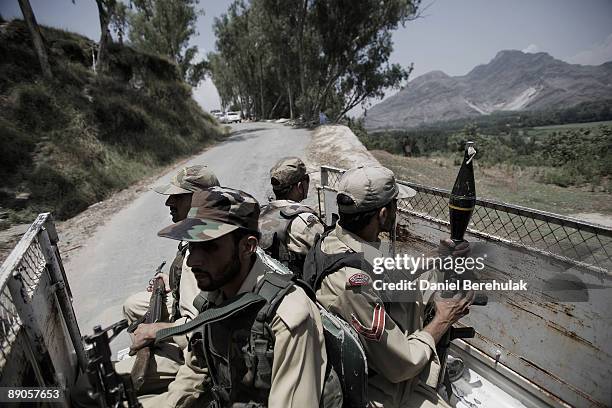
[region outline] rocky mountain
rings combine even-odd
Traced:
[[[404,89],[371,108],[367,113],[365,125],[369,129],[398,128],[409,128],[435,122],[488,114],[497,111],[507,111],[553,109],[567,108],[583,102],[605,99],[612,99],[612,61],[596,66],[589,66],[570,64],[554,58],[546,53],[525,53],[515,50],[505,50],[499,52],[489,63],[475,67],[467,75],[451,77],[440,71],[433,71],[416,78],[408,83]]]

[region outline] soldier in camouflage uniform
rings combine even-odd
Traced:
[[[307,258],[304,267],[304,278],[316,291],[317,300],[329,311],[340,316],[350,323],[359,335],[366,352],[369,374],[368,388],[369,406],[375,408],[449,406],[435,393],[440,366],[436,350],[436,344],[451,325],[467,313],[472,298],[459,299],[448,299],[436,301],[436,314],[432,322],[423,328],[424,308],[420,291],[415,291],[416,301],[409,303],[397,303],[385,302],[373,288],[373,278],[371,266],[374,258],[384,257],[380,249],[379,232],[390,232],[395,226],[397,200],[412,196],[416,193],[410,188],[396,184],[393,172],[381,166],[359,166],[345,172],[339,182],[337,201],[340,219],[334,229],[317,241]],[[444,240],[437,251],[444,255],[465,256],[469,250],[466,242],[457,246],[450,240]]]
[[[169,269],[168,274],[158,274],[157,278],[163,279],[167,291],[172,293],[168,296],[167,309],[161,313],[167,316],[167,323],[145,324],[140,324],[134,333],[135,337],[154,337],[156,331],[162,328],[182,324],[196,316],[197,312],[193,305],[193,301],[200,291],[190,269],[186,264],[185,259],[188,247],[186,242],[179,242],[176,255]],[[168,197],[165,204],[170,210],[170,214],[173,222],[178,222],[186,218],[190,207],[193,193],[219,184],[218,180],[214,174],[206,165],[195,165],[182,168],[173,178],[169,184],[154,187],[154,191]],[[150,370],[139,393],[157,393],[165,391],[168,385],[174,378],[180,366],[184,361],[183,351],[187,345],[186,336],[178,336],[171,341],[160,344],[155,351],[156,363],[156,370]],[[130,296],[123,305],[124,314],[130,324],[138,320],[147,312],[151,293],[145,290]],[[133,364],[133,358],[117,362],[116,366],[117,372],[130,372]]]
[[[324,225],[311,207],[299,204],[308,196],[309,182],[309,176],[302,160],[296,157],[287,157],[280,160],[270,171],[271,182],[276,199],[263,208],[260,217],[260,230],[262,234],[260,245],[267,253],[287,266],[297,275],[301,275],[304,259],[312,245],[316,235],[324,232]]]
[[[167,308],[162,308],[162,315],[166,316],[168,321],[152,324],[140,324],[134,333],[134,344],[141,344],[143,339],[154,339],[157,331],[164,328],[180,325],[194,318],[199,313],[193,305],[194,298],[200,293],[195,278],[186,262],[188,247],[186,242],[180,242],[175,258],[170,266],[169,273],[156,275],[157,279],[163,279],[168,292],[172,292],[172,296],[168,296]],[[185,219],[190,208],[193,193],[220,184],[213,172],[203,165],[196,165],[182,168],[168,184],[155,187],[157,193],[168,196],[165,205],[169,207],[172,220],[176,222]],[[184,364],[187,345],[187,336],[181,335],[156,345],[153,356],[156,362],[150,364],[142,386],[138,391],[139,394],[158,394],[166,391]],[[130,325],[142,318],[148,309],[151,293],[146,290],[130,296],[123,305],[123,312]],[[87,376],[82,375],[71,393],[72,405],[79,407],[94,407],[98,405],[88,396],[87,391],[90,387]],[[115,363],[115,370],[121,374],[130,374],[136,357],[132,357]],[[199,372],[187,377],[183,376],[183,381],[188,381],[195,387],[203,382],[206,372]]]
[[[298,408],[319,407],[327,364],[322,324],[318,309],[302,289],[292,284],[287,273],[281,275],[273,260],[257,248],[259,235],[258,228],[259,205],[253,197],[241,191],[223,187],[215,187],[193,194],[192,207],[186,219],[162,230],[157,235],[190,243],[187,262],[201,290],[207,292],[206,299],[199,298],[201,314],[182,328],[178,327],[158,333],[158,338],[185,332],[194,331],[190,338],[190,355],[166,393],[140,401],[146,407],[183,407],[195,404],[203,407],[211,398],[223,407],[267,407]],[[196,387],[192,380],[206,365],[212,384],[212,394],[201,385]],[[269,341],[264,332],[273,334],[273,340]],[[264,330],[254,332],[255,326]]]

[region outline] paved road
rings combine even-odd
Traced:
[[[176,241],[156,237],[156,232],[171,223],[168,211],[164,204],[165,198],[152,191],[146,191],[128,206],[117,213],[89,239],[84,244],[85,248],[65,265],[74,298],[74,306],[82,333],[89,334],[95,324],[107,325],[122,318],[121,305],[128,295],[143,289],[156,267],[164,259],[170,263],[176,250]],[[310,132],[306,130],[296,130],[282,125],[267,123],[234,124],[232,136],[226,141],[191,159],[187,165],[205,163],[216,173],[222,185],[244,190],[254,195],[261,203],[265,203],[270,192],[268,171],[278,159],[287,155],[303,156],[304,150],[310,140]],[[125,334],[112,343],[114,351],[128,346],[129,340]],[[166,183],[178,169],[177,167],[152,184]]]

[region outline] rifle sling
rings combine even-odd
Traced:
[[[266,303],[266,300],[261,296],[251,292],[246,292],[238,297],[217,307],[207,309],[201,313],[192,320],[182,325],[159,330],[156,335],[155,344],[156,344],[170,337],[187,333],[192,331],[200,326],[227,318],[252,305],[259,303]]]

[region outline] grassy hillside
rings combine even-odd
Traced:
[[[181,79],[175,66],[166,59],[137,52],[128,47],[114,45],[110,47],[110,69],[106,75],[96,75],[91,68],[93,41],[76,34],[42,27],[54,76],[53,81],[44,81],[25,25],[21,20],[0,23],[0,150],[2,154],[0,165],[0,211],[9,213],[10,222],[27,221],[39,211],[52,211],[56,217],[67,218],[108,196],[110,192],[124,188],[156,169],[174,161],[179,157],[193,154],[222,136],[222,131],[212,117],[201,109],[191,97],[191,89]]]
[[[579,123],[540,127],[514,127],[509,124],[504,128],[489,127],[484,130],[479,128],[476,123],[468,125],[460,131],[453,128],[403,130],[368,134],[358,121],[352,124],[352,129],[369,150],[384,150],[394,154],[404,154],[411,157],[423,157],[446,155],[463,150],[465,141],[470,140],[476,142],[479,163],[484,166],[518,166],[519,171],[528,170],[539,182],[565,187],[571,186],[612,193],[612,127],[609,121],[586,123]]]

